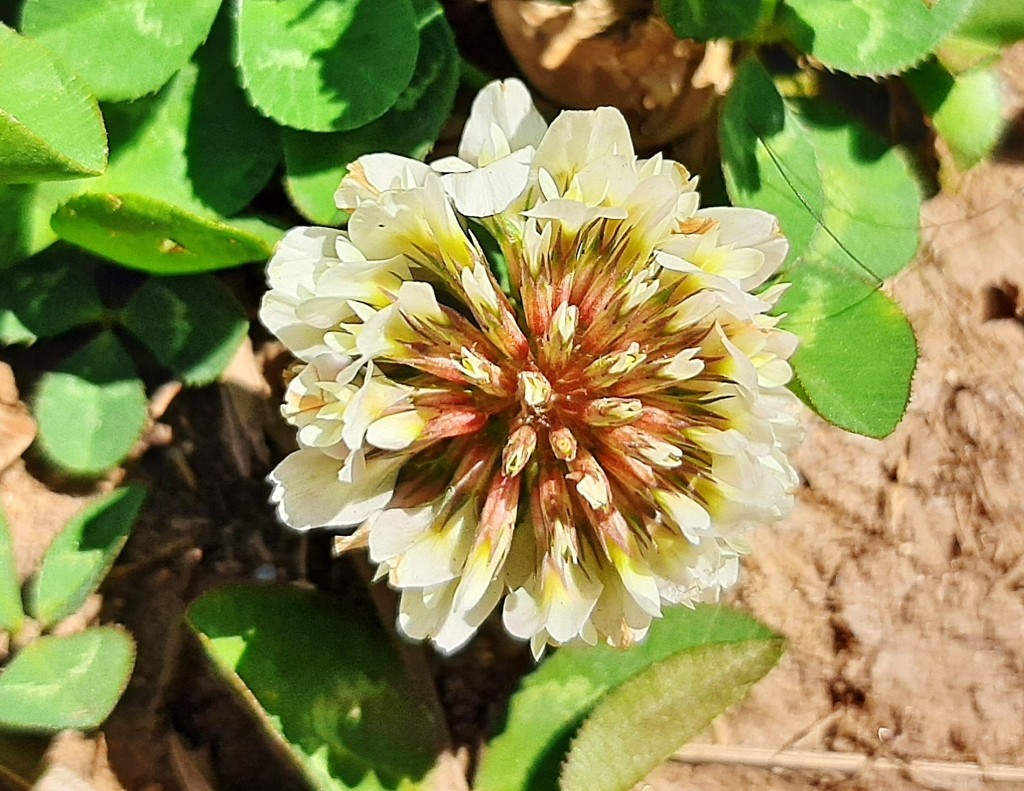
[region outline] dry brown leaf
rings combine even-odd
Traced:
[[[20,401],[13,373],[10,367],[0,361],[0,472],[7,468],[24,453],[34,440],[36,433],[36,426],[27,409]]]
[[[497,25],[514,59],[535,88],[550,99],[566,107],[589,109],[604,105],[615,106],[623,112],[632,129],[638,149],[656,148],[710,121],[720,95],[726,90],[732,79],[731,48],[726,42],[707,44],[677,38],[662,18],[648,14],[638,16],[634,4],[604,0],[581,0],[569,6],[535,0],[492,0],[491,6]]]

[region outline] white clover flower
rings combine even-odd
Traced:
[[[785,454],[799,438],[798,401],[786,388],[796,339],[768,315],[783,286],[753,294],[780,266],[789,248],[773,216],[738,208],[700,209],[694,180],[680,164],[658,157],[637,159],[624,118],[615,109],[563,113],[546,128],[521,83],[512,80],[487,86],[474,105],[457,161],[443,160],[438,168],[384,153],[355,161],[337,193],[339,207],[352,212],[347,231],[300,227],[288,233],[272,260],[262,319],[302,361],[290,383],[283,413],[297,428],[300,448],[270,475],[281,520],[295,529],[350,528],[340,548],[366,548],[380,575],[402,594],[398,624],[409,637],[429,639],[446,652],[461,647],[499,604],[507,631],[530,642],[536,656],[549,644],[602,641],[622,647],[641,639],[665,605],[712,601],[735,580],[751,525],[777,521],[789,511],[796,475]],[[505,293],[479,239],[486,232],[496,241],[508,269]]]

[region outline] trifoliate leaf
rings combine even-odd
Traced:
[[[81,191],[140,194],[213,218],[242,209],[269,178],[281,155],[278,135],[272,124],[247,106],[222,53],[207,44],[196,54],[197,63],[188,63],[153,97],[106,107],[111,144],[111,165],[106,175],[90,182],[81,182]]]
[[[428,774],[445,739],[437,707],[427,704],[424,693],[405,675],[401,661],[380,624],[315,592],[291,587],[235,586],[209,592],[189,608],[188,619],[213,663],[252,706],[265,730],[285,747],[312,788],[328,791],[432,788]]]
[[[285,130],[286,187],[297,208],[310,220],[327,225],[336,225],[343,219],[334,202],[334,194],[347,171],[348,164],[363,155],[379,151],[385,151],[415,158],[423,158],[431,149],[451,109],[459,79],[459,57],[452,32],[439,5],[431,0],[417,0],[420,25],[420,48],[413,79],[394,106],[381,117],[367,125],[347,132],[314,133]]]
[[[21,19],[23,31],[65,59],[86,81],[101,100],[114,101],[137,98],[160,88],[188,59],[208,34],[222,0],[26,0]]]
[[[246,91],[255,107],[285,126],[312,131],[339,131],[360,127],[380,116],[394,104],[413,76],[419,43],[411,0],[239,0],[237,15],[237,55]]]
[[[23,648],[0,674],[0,728],[19,731],[52,732],[66,729],[87,730],[98,727],[108,716],[127,685],[134,662],[135,648],[132,638],[120,629],[107,626],[93,628],[70,636],[43,636]]]
[[[35,392],[33,412],[38,424],[38,446],[50,462],[69,472],[82,475],[97,475],[118,464],[131,450],[142,434],[147,416],[147,402],[143,384],[137,377],[133,363],[112,332],[104,332],[54,370],[42,375]]]
[[[26,182],[94,176],[102,172],[107,160],[106,137],[102,117],[96,100],[85,83],[62,61],[37,42],[0,24],[0,183]]]
[[[279,134],[272,124],[247,105],[225,56],[227,34],[220,31],[220,22],[214,32],[219,37],[196,52],[196,63],[187,63],[157,94],[133,102],[105,105],[111,148],[110,167],[100,178],[70,183],[65,197],[84,192],[143,195],[211,219],[219,219],[244,207],[266,183],[281,156]]]
[[[879,76],[903,71],[921,61],[962,22],[974,0],[785,0],[778,10],[777,25],[784,35],[798,47],[831,69],[857,75]]]
[[[89,505],[63,528],[48,548],[40,568],[29,587],[29,610],[45,629],[78,610],[89,595],[96,590],[110,569],[125,543],[141,508],[146,492],[142,487],[128,486],[116,490]]]
[[[281,155],[276,130],[242,101],[240,88],[229,85],[228,67],[205,49],[196,55],[200,65],[188,62],[156,96],[106,107],[111,141],[111,163],[105,174],[95,179],[39,185],[31,192],[12,193],[13,187],[0,188],[0,202],[5,188],[14,208],[14,222],[8,230],[17,259],[52,242],[51,216],[67,198],[87,192],[91,197],[80,199],[94,220],[128,204],[134,227],[122,238],[114,216],[102,217],[103,231],[98,238],[84,231],[81,219],[70,224],[64,216],[52,225],[68,228],[66,239],[114,261],[138,268],[156,267],[162,273],[201,271],[268,257],[273,242],[263,243],[268,234],[248,231],[247,220],[239,219],[239,227],[223,221],[218,211],[232,211],[247,203],[264,184]],[[181,219],[182,235],[196,236],[196,224],[203,227],[200,255],[210,250],[210,229],[233,250],[216,252],[208,263],[197,264],[193,258],[179,256],[183,246],[176,238],[170,216]],[[113,206],[104,203],[103,194],[116,195]],[[146,238],[145,228],[157,233],[157,238]],[[240,262],[235,252],[248,249]]]
[[[224,222],[208,218],[155,199],[133,194],[89,194],[73,197],[54,214],[51,225],[62,239],[130,268],[138,269],[159,275],[188,274],[218,270],[267,259],[273,248],[260,237]]]
[[[235,297],[212,276],[197,276],[149,280],[135,292],[121,314],[123,324],[151,351],[158,361],[188,385],[204,385],[216,380],[231,360],[248,331],[248,322],[244,309]]]
[[[920,191],[908,167],[899,154],[856,122],[821,102],[791,103],[783,100],[763,66],[752,57],[742,64],[724,106],[721,125],[724,170],[730,197],[735,204],[763,209],[776,215],[791,244],[790,262],[795,262],[805,255],[831,256],[838,264],[875,284],[899,271],[911,261],[919,244]]]

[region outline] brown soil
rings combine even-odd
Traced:
[[[648,778],[651,789],[1024,789],[1024,470],[1018,460],[1024,440],[1024,275],[1021,153],[1008,144],[1002,157],[974,172],[957,193],[934,200],[927,209],[928,242],[919,261],[891,287],[915,324],[922,350],[910,411],[896,434],[882,442],[851,436],[808,416],[808,438],[797,459],[805,480],[792,518],[759,534],[734,601],[789,639],[788,655],[742,706],[716,723],[710,733]],[[302,785],[210,671],[180,621],[189,602],[212,585],[242,579],[307,581],[351,599],[359,591],[360,569],[350,561],[331,563],[326,538],[299,538],[279,528],[267,503],[264,476],[288,443],[273,415],[274,348],[261,344],[259,356],[243,349],[228,385],[180,394],[165,411],[157,404],[147,450],[129,474],[150,486],[149,505],[103,592],[102,619],[126,624],[139,642],[138,666],[129,689],[102,734],[89,738],[64,735],[52,746],[50,789],[302,789]],[[0,498],[12,524],[21,573],[28,574],[59,527],[86,497],[17,457],[32,434],[0,364]],[[448,662],[424,653],[453,722],[455,742],[471,749],[527,664],[522,650],[486,632],[468,653]],[[1024,75],[1024,49],[1008,60],[1007,75]],[[9,356],[17,371],[31,366],[27,352]]]

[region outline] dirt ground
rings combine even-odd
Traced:
[[[655,791],[707,791],[837,789],[1024,789],[1024,466],[1024,260],[1024,132],[1021,123],[998,159],[973,172],[958,191],[933,199],[926,211],[927,241],[919,260],[892,284],[892,292],[909,313],[920,340],[921,359],[909,413],[895,434],[882,442],[855,437],[807,417],[808,438],[796,459],[804,478],[795,512],[784,524],[758,532],[734,601],[789,639],[789,653],[747,701],[647,780]],[[57,771],[46,790],[147,791],[302,788],[224,689],[211,677],[197,647],[180,625],[186,604],[215,583],[244,579],[308,580],[340,595],[357,595],[359,567],[329,561],[326,538],[299,539],[279,529],[266,502],[265,474],[288,445],[273,414],[275,367],[257,338],[258,354],[243,352],[225,385],[192,392],[159,391],[144,455],[130,466],[130,477],[151,486],[148,507],[102,594],[66,630],[97,616],[127,625],[139,643],[138,667],[127,693],[102,734],[92,738],[64,734],[49,753]],[[0,499],[11,521],[21,573],[32,570],[53,535],[88,495],[20,457],[33,434],[7,368],[0,363]],[[449,662],[428,658],[453,721],[455,741],[469,746],[497,712],[526,663],[524,652],[485,632],[470,653]],[[1024,60],[1024,49],[1007,60],[1007,72],[1019,83],[1011,111],[1021,118]],[[28,352],[4,354],[19,373],[18,389],[30,390],[33,368]],[[258,289],[258,278],[242,278],[237,288]]]

